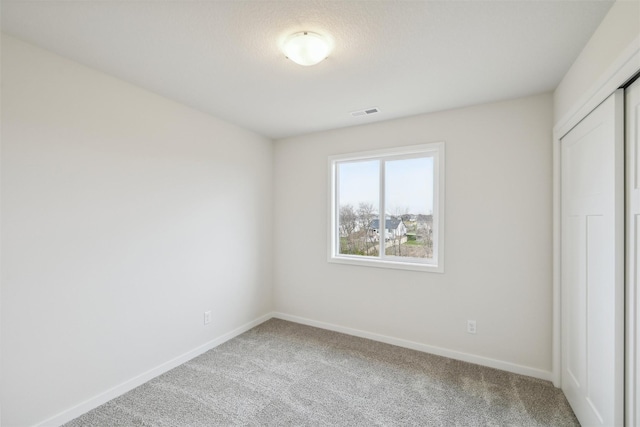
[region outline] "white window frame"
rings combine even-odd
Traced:
[[[329,176],[329,199],[328,262],[335,263],[396,269],[444,273],[444,216],[445,194],[445,142],[435,142],[433,143],[330,156],[328,160]],[[404,158],[420,157],[426,155],[433,158],[433,259],[407,258],[399,261],[398,257],[388,258],[383,252],[376,257],[343,254],[339,253],[338,221],[339,213],[337,183],[338,185],[337,164],[344,162],[348,162],[368,160],[398,160]],[[380,180],[380,206],[378,206],[379,218],[385,218],[380,213],[385,205],[385,180],[384,161],[381,161]],[[381,227],[380,241],[384,242],[385,227]]]

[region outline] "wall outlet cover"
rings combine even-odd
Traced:
[[[468,320],[467,323],[467,332],[471,334],[475,334],[476,332],[476,321],[474,320]]]

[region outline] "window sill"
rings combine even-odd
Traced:
[[[406,262],[386,260],[367,258],[343,256],[338,257],[334,256],[329,256],[328,262],[332,263],[352,265],[370,267],[390,269],[404,270],[437,273],[444,273],[444,266],[441,264]]]

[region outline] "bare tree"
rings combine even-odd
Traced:
[[[433,255],[433,213],[430,209],[426,214],[421,214],[423,213],[417,215],[417,238],[419,242],[420,242],[424,249],[424,256],[430,259]]]
[[[409,207],[407,206],[404,207],[396,206],[393,210],[394,214],[394,218],[403,223],[405,218],[409,216]],[[395,255],[402,256],[401,250],[401,246],[403,235],[394,232],[393,247],[395,251]]]
[[[354,234],[357,228],[357,216],[353,206],[349,204],[345,205],[341,205],[339,212],[339,223],[340,237],[346,238],[347,248],[345,248],[347,253],[355,253]]]
[[[375,218],[375,210],[373,204],[361,202],[357,210],[357,215],[358,221],[360,228],[364,233],[363,239],[364,239],[365,250],[365,254],[369,254],[371,248],[375,247],[374,237],[371,226],[373,221]],[[375,252],[374,255],[378,255]]]

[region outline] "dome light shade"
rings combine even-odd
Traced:
[[[290,35],[285,41],[283,45],[283,51],[286,57],[300,65],[307,66],[314,65],[325,59],[328,55],[331,49],[329,42],[322,36],[318,34],[310,32],[300,32]]]

